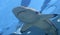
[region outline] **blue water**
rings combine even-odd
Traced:
[[[12,13],[12,9],[18,6],[21,6],[21,2],[22,0],[0,0],[0,31],[3,35],[8,35],[11,34],[12,32],[15,32],[17,29],[16,29],[19,24],[18,22],[20,21],[15,17],[14,14]],[[53,14],[53,13],[60,14],[60,5],[59,4],[60,4],[60,0],[51,0],[51,2],[50,3],[48,3],[50,0],[31,0],[31,1],[28,7],[30,7],[35,9],[38,10],[40,12],[42,8],[43,11],[42,11],[42,14]],[[26,32],[21,35],[37,35],[37,34],[40,35],[41,34],[41,35],[45,35],[41,33],[45,33],[37,28],[37,29],[35,27],[33,27],[28,30],[31,30],[32,32],[30,34],[26,34]],[[59,31],[58,31],[60,33],[60,30],[59,29],[60,29],[59,27],[60,27],[60,21],[59,22],[57,21],[60,18],[60,15],[59,15],[56,18],[55,17],[53,21],[56,26],[58,28]],[[53,5],[49,7],[49,5]],[[22,23],[20,23],[20,27]],[[47,3],[49,4],[48,6]],[[45,5],[44,2],[45,2]],[[43,6],[44,5],[44,6]],[[53,6],[54,5],[54,6]],[[60,35],[60,34],[59,35]]]

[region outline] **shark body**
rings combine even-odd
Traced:
[[[35,26],[45,31],[46,34],[44,35],[48,35],[48,33],[52,33],[52,35],[59,35],[57,33],[57,29],[52,23],[49,19],[54,17],[56,15],[52,14],[43,14],[39,13],[35,10],[34,9],[22,6],[18,7],[17,7],[13,9],[13,12],[18,19],[19,20],[23,22],[24,22],[24,24],[21,30],[21,32],[24,32],[30,28],[30,27]]]

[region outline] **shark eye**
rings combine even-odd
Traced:
[[[38,12],[34,12],[37,14],[38,14]]]

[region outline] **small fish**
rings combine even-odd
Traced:
[[[22,33],[29,29],[30,27],[35,26],[45,31],[46,34],[44,35],[48,35],[48,33],[52,33],[52,35],[58,35],[57,32],[57,28],[55,26],[49,19],[54,17],[58,15],[56,14],[45,14],[37,13],[39,12],[35,10],[27,7],[21,6],[19,7],[17,7],[13,9],[13,12],[16,17],[16,19],[17,17],[19,21],[20,19],[23,23],[24,21],[24,24],[22,28],[21,27],[21,31]]]

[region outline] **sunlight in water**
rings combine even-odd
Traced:
[[[31,32],[32,31],[28,31],[27,34],[30,34]]]
[[[57,22],[60,22],[60,17],[58,20],[57,18]]]

